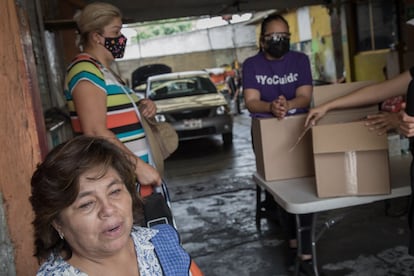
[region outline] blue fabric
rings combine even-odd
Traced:
[[[165,276],[180,276],[189,275],[191,259],[188,253],[182,248],[177,231],[171,225],[167,224],[160,224],[152,226],[152,229],[160,230],[151,240],[155,248],[155,250]]]

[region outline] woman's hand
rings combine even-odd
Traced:
[[[399,115],[398,113],[386,112],[379,112],[381,113],[370,115],[368,115],[365,124],[370,130],[375,131],[379,134],[377,135],[382,135],[386,133],[390,130],[395,129],[397,130],[399,126]]]
[[[139,108],[141,115],[145,117],[146,118],[151,118],[155,116],[156,114],[157,108],[155,104],[152,100],[148,99],[141,99],[139,103]]]
[[[327,109],[324,105],[322,105],[311,109],[308,114],[305,123],[305,127],[309,126],[311,124],[313,127],[316,123],[316,122],[324,116],[328,110]]]
[[[137,157],[136,160],[136,167],[135,171],[136,173],[138,182],[142,185],[152,185],[157,186],[161,185],[161,177],[157,170],[153,167]]]

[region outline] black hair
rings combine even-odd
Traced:
[[[261,43],[263,41],[266,28],[269,23],[273,21],[282,21],[289,29],[289,25],[287,21],[282,15],[278,14],[273,14],[264,18],[261,24],[261,31],[259,41],[259,52],[263,51],[263,49]]]
[[[289,25],[287,21],[282,15],[278,14],[273,14],[268,16],[262,21],[261,27],[261,31],[260,36],[262,40],[263,35],[264,37],[265,30],[268,24],[273,21],[281,21],[286,24],[286,25],[289,29]]]

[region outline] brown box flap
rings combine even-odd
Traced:
[[[375,83],[375,81],[361,81],[357,82],[353,82],[347,83],[316,86],[313,89],[313,106],[318,106],[322,104],[331,100],[350,93],[358,89],[369,85]]]
[[[388,149],[388,141],[386,135],[379,135],[374,131],[370,131],[364,124],[364,122],[352,122],[350,123],[346,123],[322,125],[317,125],[312,128],[312,137],[314,154],[325,153],[330,153],[352,151],[363,151]]]
[[[378,105],[372,105],[370,106],[347,109],[338,110],[334,110],[330,111],[323,117],[317,122],[317,125],[337,123],[344,123],[356,121],[360,121],[364,119],[369,115],[378,113]]]

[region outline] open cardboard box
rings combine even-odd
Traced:
[[[329,197],[355,195],[363,195],[386,194],[390,193],[390,179],[388,155],[388,140],[386,135],[378,135],[374,132],[369,130],[362,121],[356,122],[333,124],[317,125],[312,128],[313,148],[314,155],[315,175],[317,186],[317,195],[320,197]]]
[[[314,158],[312,147],[312,136],[310,131],[305,134],[298,144],[292,149],[304,129],[304,125],[307,114],[286,117],[282,121],[275,118],[254,118],[252,121],[253,141],[256,158],[256,168],[259,175],[267,181],[314,176],[315,175]],[[315,104],[320,104],[329,100],[349,93],[359,88],[375,83],[371,81],[360,82],[319,86],[314,87],[314,95],[313,100]],[[329,112],[318,124],[333,124],[358,120],[378,111],[378,105]],[[329,169],[325,170],[317,170],[317,173],[329,173]]]
[[[357,82],[353,82],[349,83],[337,84],[318,86],[314,87],[313,98],[313,105],[318,106],[333,99],[337,98],[350,93],[358,89],[369,85],[375,83],[374,81],[361,81]],[[329,111],[325,116],[318,121],[318,125],[325,124],[347,122],[353,121],[360,120],[370,114],[374,114],[378,112],[378,105],[371,105],[369,106],[363,106],[354,108]]]
[[[306,113],[301,115],[289,116],[282,120],[274,118],[254,118],[252,121],[253,141],[256,160],[257,173],[267,181],[279,180],[293,178],[312,176],[314,175],[313,156],[311,134],[309,130],[295,147],[296,140],[301,134],[304,128]]]
[[[386,135],[379,136],[376,132],[370,131],[361,120],[370,114],[378,113],[378,105],[367,106],[331,111],[326,114],[312,129],[312,135],[317,193],[318,197],[330,197],[356,195],[385,194],[390,192],[388,152],[388,140]],[[357,82],[314,87],[313,101],[316,106],[373,83],[372,81]]]
[[[357,82],[344,83],[315,86],[313,90],[314,91],[313,96],[313,105],[318,106],[324,103],[339,97],[343,96],[352,92],[358,89],[375,83],[375,81],[359,81]]]

